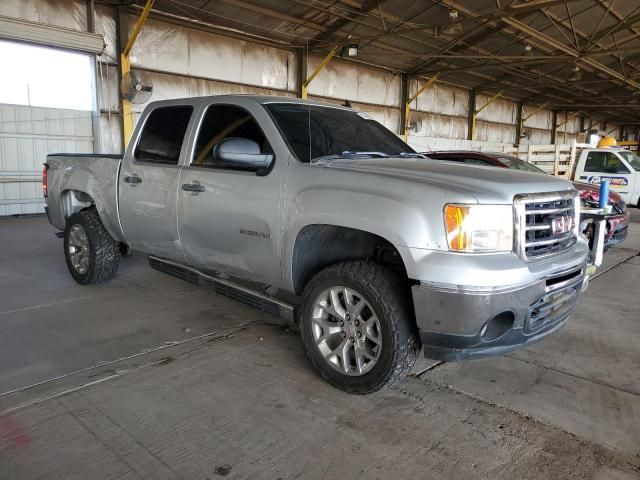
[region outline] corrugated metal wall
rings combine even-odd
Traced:
[[[190,96],[230,93],[254,93],[293,96],[296,82],[295,56],[292,51],[270,47],[209,32],[200,27],[189,27],[153,18],[146,24],[132,52],[131,59],[133,67],[149,71],[154,84],[153,100]],[[409,139],[423,150],[510,145],[515,143],[517,103],[500,97],[478,115],[475,141],[468,141],[469,91],[436,82],[411,104]],[[400,133],[401,78],[398,74],[334,58],[310,85],[310,98],[339,103],[349,100],[354,107],[367,112],[396,133]],[[96,31],[105,37],[106,51],[99,57],[97,85],[100,111],[100,150],[106,153],[119,153],[121,149],[121,121],[118,103],[116,36],[116,9],[99,3],[96,7]],[[0,4],[0,14],[53,24],[81,30],[86,30],[86,3],[82,0],[3,0]],[[551,142],[552,111],[542,109],[526,120],[521,144],[547,144]],[[558,142],[567,143],[574,139],[583,140],[579,134],[579,118],[571,118],[558,129]],[[308,60],[309,72],[319,63],[322,57],[313,55]],[[414,93],[425,81],[412,79],[409,90]],[[476,108],[480,107],[488,100],[488,95],[477,95]],[[144,109],[144,104],[134,106],[134,118]],[[524,105],[523,117],[527,116],[535,107]],[[127,20],[132,26],[136,19],[132,14]],[[559,112],[558,123],[563,121],[563,112]]]
[[[44,212],[44,202],[41,189],[41,170],[47,154],[59,152],[93,153],[92,112],[0,104],[0,216],[8,215],[40,213]]]

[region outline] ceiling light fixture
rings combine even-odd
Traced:
[[[459,19],[458,10],[449,10],[449,19],[447,25],[442,29],[443,33],[448,34],[455,34],[460,33],[463,29],[462,24]]]
[[[582,80],[582,74],[581,74],[579,66],[575,65],[574,68],[569,77],[569,81],[578,81]]]
[[[340,54],[341,57],[357,57],[358,53],[358,44],[350,44],[342,47]]]
[[[532,48],[531,45],[527,44],[525,44],[523,56],[529,57],[533,56]]]

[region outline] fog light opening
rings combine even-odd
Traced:
[[[500,337],[513,328],[515,317],[514,313],[511,311],[503,311],[490,319],[480,330],[480,335],[483,341],[492,341]]]

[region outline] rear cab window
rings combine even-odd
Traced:
[[[157,107],[147,117],[134,153],[135,161],[164,165],[178,165],[184,139],[193,110],[193,106],[183,105],[175,106]]]

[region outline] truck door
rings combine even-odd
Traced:
[[[121,223],[128,245],[133,249],[180,261],[184,260],[177,227],[177,196],[181,166],[180,160],[184,149],[184,140],[193,111],[193,105],[168,105],[153,109],[140,119],[142,127],[132,139],[125,156],[119,179],[119,207]]]
[[[630,202],[634,186],[634,172],[622,160],[614,151],[600,151],[589,151],[583,164],[581,160],[576,176],[578,181],[599,185],[602,180],[609,180],[611,189],[619,193],[626,202]]]
[[[269,141],[252,113],[240,106],[216,103],[206,106],[200,127],[196,133],[192,152],[182,171],[179,193],[179,226],[187,263],[204,270],[219,271],[243,278],[247,278],[276,285],[282,278],[279,264],[280,226],[283,215],[283,200],[281,186],[288,156],[273,151]],[[214,158],[213,151],[221,141],[230,138],[241,138],[257,143],[262,154],[275,154],[270,168],[260,172],[240,168],[234,164],[224,164]],[[256,113],[267,118],[268,113],[261,111]]]

